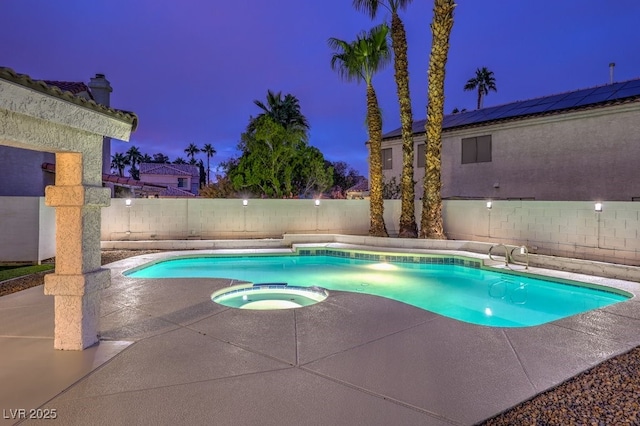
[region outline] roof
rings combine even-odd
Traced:
[[[174,187],[169,186],[165,189],[159,193],[159,197],[170,197],[174,198],[179,197],[196,197],[196,194]]]
[[[640,79],[632,80],[552,95],[485,108],[477,110],[445,115],[443,121],[443,131],[488,124],[505,121],[548,115],[638,101],[640,97]],[[414,121],[412,130],[414,134],[425,133],[426,118],[418,121]],[[383,135],[383,139],[394,139],[401,136],[401,127]]]
[[[368,179],[364,178],[363,177],[360,181],[353,186],[346,190],[346,192],[365,192],[369,190],[369,184]]]
[[[195,176],[199,178],[199,167],[195,165],[185,164],[152,163],[140,163],[139,174],[173,175]]]
[[[47,85],[52,86],[59,88],[63,92],[69,92],[76,96],[80,95],[84,95],[85,91],[88,99],[95,100],[89,88],[85,83],[81,82],[52,81],[44,80]]]
[[[10,68],[0,66],[0,79],[8,81],[72,103],[88,109],[96,111],[126,122],[132,124],[132,132],[136,129],[138,122],[138,118],[135,113],[127,111],[115,109],[98,104],[94,100],[79,96],[71,91],[64,89],[67,87],[77,91],[78,88],[77,83],[45,81],[37,81],[24,74],[19,74]],[[61,83],[62,88],[58,87],[55,83]],[[73,86],[64,86],[68,84]]]
[[[133,178],[110,174],[102,174],[102,179],[103,183],[112,183],[118,186],[139,188],[143,190],[147,190],[160,191],[165,190],[168,186],[141,181]],[[42,169],[48,172],[55,173],[56,169],[56,164],[46,162],[41,165]]]

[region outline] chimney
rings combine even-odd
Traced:
[[[104,74],[97,73],[90,81],[88,85],[95,102],[104,106],[110,107],[110,94],[113,90],[108,80],[106,79]],[[103,139],[102,174],[111,174],[111,139],[105,136]]]
[[[614,70],[615,64],[616,63],[612,62],[609,64],[610,74],[610,84],[613,84],[614,80]]]
[[[108,80],[106,79],[104,74],[97,73],[90,81],[88,85],[91,90],[92,95],[96,103],[109,107],[110,105],[110,93],[112,92],[112,88]]]

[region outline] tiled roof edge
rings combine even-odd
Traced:
[[[68,91],[64,92],[57,87],[48,85],[43,80],[36,81],[32,79],[27,75],[16,73],[13,69],[6,67],[0,67],[0,78],[40,92],[52,96],[62,99],[80,106],[100,112],[129,123],[132,125],[132,131],[136,130],[138,123],[138,118],[135,113],[128,111],[114,109],[98,104],[92,100],[87,100]]]

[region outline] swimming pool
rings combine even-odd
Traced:
[[[429,256],[385,255],[334,250],[302,252],[303,255],[179,257],[140,267],[124,274],[134,278],[181,278],[200,277],[223,278],[254,283],[267,282],[285,282],[292,286],[324,288],[330,290],[366,293],[402,302],[458,320],[481,325],[499,327],[525,327],[538,325],[626,300],[631,296],[616,290],[606,291],[602,289],[544,280],[528,276],[507,274],[482,268],[479,260],[457,257]]]

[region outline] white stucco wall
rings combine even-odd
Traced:
[[[38,263],[55,255],[55,209],[45,206],[44,197],[0,197],[0,262],[17,262]]]

